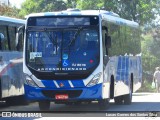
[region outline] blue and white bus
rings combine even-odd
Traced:
[[[51,12],[31,14],[27,16],[27,20],[25,29],[23,70],[25,74],[25,91],[27,99],[39,102],[39,106],[40,110],[48,110],[50,107],[50,102],[66,104],[77,104],[83,102],[88,102],[97,101],[101,109],[107,108],[110,99],[114,99],[116,104],[131,104],[132,98],[132,93],[139,89],[141,85],[142,77],[141,51],[139,25],[136,23],[119,17],[117,14],[102,10],[81,10],[83,11],[77,10],[69,10],[57,12]]]
[[[22,49],[23,51],[23,34],[20,35],[18,40],[17,35],[18,31],[19,32],[23,33],[23,31],[19,31],[19,27],[24,26],[25,24],[25,20],[8,17],[2,16],[0,16],[0,100],[2,100],[6,101],[7,104],[11,104],[20,103],[22,100],[24,93],[24,85],[23,66],[23,57],[22,59],[23,54]]]

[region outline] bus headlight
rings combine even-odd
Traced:
[[[25,84],[26,84],[33,87],[38,87],[31,77],[27,75],[25,77]]]
[[[101,72],[97,74],[96,74],[88,84],[87,87],[90,87],[96,85],[99,81],[101,76]]]

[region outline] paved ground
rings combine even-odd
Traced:
[[[155,113],[160,112],[160,94],[158,93],[134,93],[133,96],[133,103],[130,105],[115,105],[113,100],[110,101],[110,105],[109,109],[103,110],[104,111],[99,110],[98,104],[95,102],[89,104],[73,105],[69,106],[61,104],[57,104],[51,103],[50,112],[44,113],[42,113],[42,117],[47,116],[53,117],[58,116],[82,116],[80,117],[87,116],[103,116],[105,117],[106,115],[111,116],[115,114],[120,116],[122,113],[122,115],[126,115],[123,113],[133,113],[133,116],[135,111],[137,115],[137,112],[143,113],[143,112],[147,113],[150,112],[152,113],[157,112]],[[39,112],[38,102],[32,103],[28,104],[30,105],[22,106],[6,106],[6,104],[2,102],[0,104],[0,110],[1,112],[8,111],[14,112],[15,111],[19,111],[26,112],[24,111],[33,112]],[[141,114],[142,116],[144,115],[142,114]],[[121,114],[117,114],[118,113],[119,113]],[[160,113],[158,113],[159,114],[160,116]]]

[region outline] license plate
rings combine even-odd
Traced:
[[[59,100],[63,100],[68,99],[68,94],[57,94],[56,96],[55,94],[55,99]]]

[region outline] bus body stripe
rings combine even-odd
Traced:
[[[53,81],[54,83],[57,88],[60,88],[58,84],[54,79]]]
[[[52,80],[54,81],[46,80],[42,80],[42,82],[46,88],[74,88],[85,87],[85,85],[83,81],[84,80]]]
[[[1,78],[3,74],[4,75],[8,70],[9,72],[9,68],[10,69],[16,65],[17,64],[11,63],[9,64],[4,68],[3,68],[1,72],[0,70],[0,76]]]
[[[84,80],[72,80],[72,85],[73,83],[74,87],[85,87],[85,85],[83,81]]]
[[[72,88],[74,87],[71,81],[69,79],[68,81],[69,83]]]
[[[119,56],[118,59],[117,71],[116,76],[116,80],[128,81],[129,75],[129,57],[125,56],[126,57]]]

